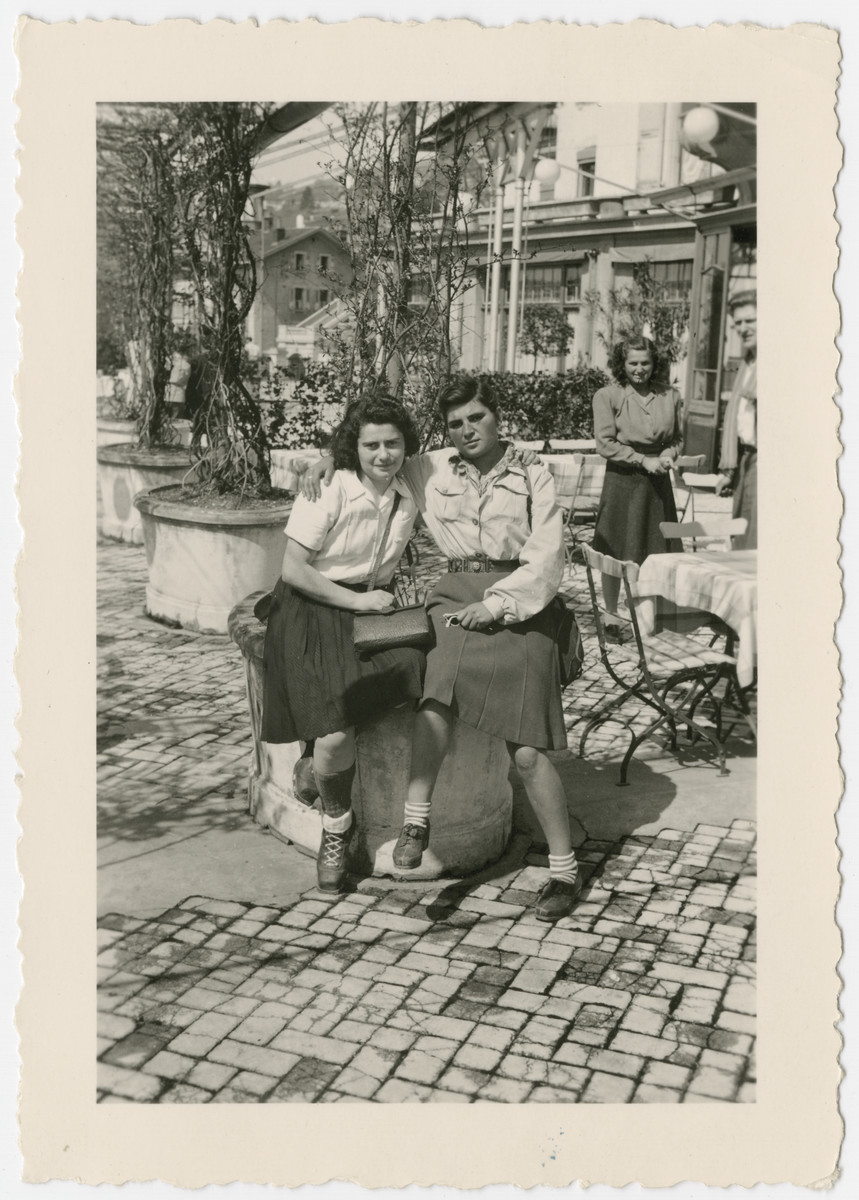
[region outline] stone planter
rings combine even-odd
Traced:
[[[350,852],[350,864],[357,871],[412,880],[467,876],[503,855],[512,829],[512,790],[508,779],[509,759],[504,743],[455,721],[450,751],[439,775],[433,798],[431,841],[420,868],[405,872],[394,867],[391,855],[400,830],[409,772],[414,714],[401,708],[359,729],[356,773],[352,799],[358,827]],[[292,787],[292,770],[302,750],[299,744],[272,744],[261,741],[262,691],[262,658],[265,629],[252,612],[260,593],[247,597],[230,615],[230,636],[243,653],[254,747],[249,772],[249,808],[256,821],[314,856],[321,837],[321,814],[317,807],[308,808],[295,797]]]
[[[136,494],[161,485],[180,483],[194,479],[194,469],[186,449],[178,446],[154,450],[140,450],[124,444],[101,447],[97,452],[99,489],[101,502],[100,532],[106,536],[131,543],[142,544],[144,539],[140,514],[133,501]]]
[[[132,420],[97,417],[97,447],[135,442],[137,437],[136,428],[136,422]]]
[[[291,500],[262,507],[235,509],[189,502],[177,494],[175,488],[161,488],[135,496],[134,502],[141,514],[149,577],[146,593],[146,611],[150,616],[202,632],[227,633],[229,613],[250,588],[270,590],[279,577],[286,541],[284,530],[291,507]]]

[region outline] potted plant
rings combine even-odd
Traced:
[[[180,251],[196,305],[197,355],[195,361],[196,407],[192,417],[190,456],[195,465],[195,477],[154,489],[134,498],[142,519],[149,577],[145,609],[152,617],[207,632],[226,632],[230,610],[251,590],[271,587],[279,575],[285,542],[283,531],[290,508],[289,494],[271,486],[269,446],[257,399],[249,391],[244,376],[244,327],[256,289],[255,262],[245,226],[251,174],[258,132],[267,109],[254,103],[183,103],[170,106],[177,124],[170,165]]]
[[[138,544],[143,541],[142,524],[132,500],[137,492],[187,477],[193,470],[189,454],[172,422],[168,396],[173,365],[175,334],[172,317],[176,268],[176,199],[171,164],[178,129],[169,109],[163,106],[109,106],[99,112],[99,231],[100,283],[111,306],[111,327],[124,326],[128,335],[125,345],[124,393],[136,413],[135,434],[99,446],[98,455],[102,534]]]

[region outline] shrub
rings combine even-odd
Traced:
[[[264,427],[271,448],[298,449],[310,447],[322,448],[327,445],[333,426],[339,421],[345,400],[333,368],[327,363],[309,362],[302,377],[296,378],[290,368],[270,365],[266,359],[246,364],[248,387],[261,403]]]
[[[574,331],[568,322],[563,310],[553,305],[534,304],[525,306],[519,336],[519,344],[524,353],[532,355],[534,359],[533,373],[536,373],[537,356],[565,355],[574,337]]]
[[[551,438],[593,438],[592,400],[596,391],[610,382],[608,376],[599,369],[580,362],[576,367],[559,374],[538,373],[520,374],[501,372],[480,374],[494,389],[499,398],[505,432],[510,436],[526,440],[542,439],[545,445]]]

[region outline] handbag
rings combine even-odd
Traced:
[[[584,649],[582,638],[574,613],[570,610],[562,597],[557,594],[553,601],[556,611],[556,622],[555,641],[558,652],[561,688],[566,687],[581,675],[583,669]]]
[[[424,603],[414,603],[395,608],[391,613],[360,613],[355,615],[353,621],[353,644],[359,653],[372,653],[383,650],[403,647],[426,648],[432,643],[432,631]],[[378,548],[367,590],[374,590],[393,518],[399,504],[400,496],[397,492]],[[414,569],[410,559],[410,566],[414,583]]]

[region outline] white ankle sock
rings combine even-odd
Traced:
[[[553,879],[559,879],[575,884],[578,873],[578,866],[575,854],[572,850],[568,855],[559,856],[548,854],[550,877]]]
[[[431,808],[431,800],[420,802],[413,802],[407,800],[405,804],[403,822],[404,826],[408,824],[418,825],[426,827],[429,823],[429,819]]]
[[[330,832],[337,833],[343,833],[351,826],[352,820],[352,810],[350,809],[341,816],[336,818],[327,815],[323,813],[322,818],[322,826]]]

